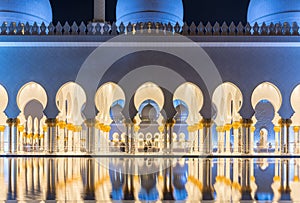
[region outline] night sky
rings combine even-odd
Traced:
[[[205,23],[209,21],[213,23],[217,21],[221,23],[225,21],[229,23],[232,21],[236,23],[240,21],[244,23],[247,21],[247,11],[248,5],[250,0],[183,0],[184,4],[185,13],[184,20],[190,23],[193,21],[197,23],[201,21]],[[91,21],[93,18],[93,0],[82,0],[78,1],[70,0],[50,0],[52,6],[53,12],[53,20],[56,24],[57,20],[63,22],[67,21],[71,22],[76,21],[79,23],[82,21],[87,22]],[[115,21],[115,9],[117,0],[106,0],[106,21]]]

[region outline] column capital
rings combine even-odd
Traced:
[[[14,126],[18,126],[20,122],[21,121],[17,118],[11,118],[7,119],[6,123],[10,126],[8,127],[12,127],[14,124]]]
[[[299,126],[294,126],[294,128],[293,128],[295,133],[298,133],[299,131],[300,126],[299,128]]]
[[[6,122],[10,128],[11,126],[12,128],[13,123],[13,119],[12,118],[8,118],[6,121]]]
[[[46,123],[48,127],[55,127],[57,124],[57,119],[55,118],[49,118],[47,119],[46,119],[45,123]]]
[[[227,131],[231,130],[232,126],[231,124],[227,124],[224,126],[224,130]]]
[[[232,127],[236,130],[241,127],[241,123],[239,122],[234,122],[232,125]]]
[[[281,132],[280,131],[280,126],[274,126],[274,131],[277,133]]]
[[[220,133],[224,132],[225,131],[224,126],[217,126],[216,129],[217,132]]]
[[[171,118],[167,120],[167,124],[171,127],[173,127],[175,125],[176,121],[174,118]]]
[[[203,123],[201,123],[201,120],[198,124],[198,130],[204,129],[203,128]]]
[[[60,129],[64,129],[66,126],[66,122],[64,121],[59,121],[58,120],[57,125]]]
[[[255,126],[251,126],[250,129],[250,130],[253,134],[256,129]]]
[[[290,119],[285,119],[281,118],[278,122],[279,125],[282,126],[287,125],[288,127],[292,124],[292,120]]]
[[[247,128],[251,127],[251,126],[253,123],[252,119],[247,119],[243,118],[243,120],[242,118],[240,122],[243,127],[249,127]]]
[[[201,122],[203,125],[203,127],[208,128],[210,128],[211,127],[213,123],[212,119],[205,119],[205,118],[201,120]]]
[[[96,120],[92,118],[93,119],[88,119],[84,121],[86,122],[84,122],[87,126],[88,127],[94,127],[96,123]]]

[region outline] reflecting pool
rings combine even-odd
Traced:
[[[74,201],[83,202],[87,200],[93,200],[101,202],[111,202],[128,200],[132,202],[142,202],[146,201],[157,202],[168,200],[176,202],[180,201],[187,202],[211,200],[218,202],[230,201],[232,202],[249,201],[300,201],[300,184],[299,179],[300,159],[284,159],[258,158],[254,159],[236,158],[201,159],[195,158],[176,158],[170,159],[156,158],[41,158],[0,158],[0,200],[25,201],[40,200],[38,201],[53,200],[59,202]]]

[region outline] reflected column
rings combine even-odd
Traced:
[[[55,188],[56,182],[56,175],[55,170],[57,167],[55,163],[55,159],[50,159],[46,160],[48,162],[47,169],[47,200],[55,200],[56,198]]]
[[[251,169],[250,165],[250,161],[249,159],[245,159],[243,160],[242,161],[242,169],[241,184],[242,200],[252,200],[251,191],[250,183],[251,179],[251,175],[250,171]]]
[[[132,176],[133,168],[130,159],[126,159],[125,162],[125,168],[126,172],[125,174],[124,191],[124,200],[134,200],[134,196],[133,175]]]
[[[289,201],[291,200],[290,194],[291,192],[289,180],[291,178],[289,177],[290,169],[289,171],[290,165],[289,166],[290,161],[288,160],[281,160],[281,185],[279,191],[281,192],[281,196],[280,200],[284,200]]]
[[[85,200],[94,200],[95,198],[94,190],[95,186],[95,160],[93,159],[88,159],[86,163],[87,163],[86,169],[87,177],[86,193]]]
[[[8,200],[16,200],[17,198],[17,179],[17,159],[13,159],[9,158],[8,161],[9,168],[8,173]]]
[[[169,159],[167,160],[165,160],[165,164],[169,167],[165,167],[165,169],[163,171],[163,177],[164,179],[163,184],[164,182],[163,189],[163,200],[174,200],[173,194],[172,181],[172,170],[171,165],[173,164],[169,163],[172,161]]]
[[[212,183],[212,164],[210,159],[206,159],[204,160],[203,161],[203,195],[203,200],[214,200],[213,190]]]

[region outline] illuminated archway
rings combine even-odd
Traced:
[[[237,86],[232,83],[229,82],[225,82],[217,87],[214,93],[212,98],[213,102],[217,109],[217,114],[215,119],[215,123],[219,126],[223,126],[226,124],[230,124],[232,123],[240,120],[239,110],[241,109],[243,98],[242,94],[240,90]]]
[[[110,125],[112,121],[111,117],[110,116],[110,110],[114,103],[115,102],[121,100],[125,102],[125,96],[124,92],[120,86],[112,82],[110,82],[103,84],[97,91],[95,97],[95,105],[99,113],[97,114],[96,118],[99,122],[104,124],[106,125]]]
[[[84,106],[86,102],[86,96],[85,92],[81,86],[76,83],[72,82],[67,82],[59,89],[56,95],[56,104],[59,111],[57,118],[62,121],[66,121],[67,123],[71,123],[75,125],[82,125],[84,118],[83,118],[81,113]]]
[[[189,113],[187,118],[186,120],[187,124],[192,125],[198,123],[202,118],[202,117],[199,112],[200,112],[201,108],[202,108],[204,99],[203,98],[203,94],[199,87],[192,83],[188,82],[186,82],[178,87],[174,93],[173,100],[174,101],[178,100],[182,101],[187,105]],[[176,107],[175,104],[174,107]]]
[[[266,100],[270,102],[273,106],[275,110],[275,115],[273,121],[272,121],[274,125],[277,125],[280,118],[278,112],[282,104],[282,98],[280,90],[273,84],[269,82],[264,82],[256,87],[253,92],[251,100],[252,106],[254,109],[258,103],[263,100]]]

